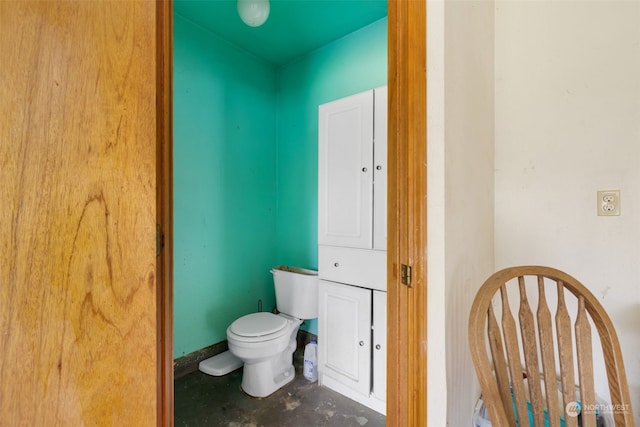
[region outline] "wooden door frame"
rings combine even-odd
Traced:
[[[427,406],[427,357],[426,308],[427,304],[426,245],[426,184],[426,0],[388,0],[388,84],[389,96],[388,127],[388,248],[387,263],[388,277],[387,290],[388,344],[387,365],[387,426],[426,426]],[[411,268],[411,286],[403,284],[400,275],[400,267],[403,263]]]
[[[156,43],[157,61],[156,68],[157,148],[156,152],[157,172],[157,231],[156,239],[159,247],[157,259],[157,378],[158,382],[157,403],[157,426],[173,426],[174,422],[173,305],[173,72],[173,2],[169,0],[156,0]]]
[[[393,344],[387,346],[387,426],[426,426],[427,400],[426,269],[426,5],[426,0],[388,0],[388,88],[389,92],[388,125],[388,245],[387,342]],[[158,425],[172,426],[174,421],[173,402],[173,171],[172,81],[173,59],[173,4],[171,0],[157,0],[156,5],[157,27],[157,172],[157,219],[163,242],[163,249],[157,261],[158,306]],[[402,284],[399,272],[402,264],[412,267],[412,287]]]

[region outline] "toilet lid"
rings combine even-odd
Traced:
[[[230,327],[231,332],[237,335],[247,337],[255,337],[272,334],[279,331],[285,327],[288,321],[283,317],[267,312],[260,312],[243,316],[232,323]]]

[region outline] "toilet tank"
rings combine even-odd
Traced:
[[[281,265],[273,268],[271,272],[273,275],[276,298],[277,311],[299,319],[312,319],[318,317],[318,275],[317,271]]]

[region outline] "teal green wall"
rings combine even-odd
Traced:
[[[237,317],[257,310],[259,298],[265,311],[273,310],[275,301],[270,269],[276,262],[275,212],[276,206],[276,131],[275,127],[276,75],[273,67],[236,49],[226,42],[176,15],[174,25],[174,355],[178,357],[226,339],[226,328]]]
[[[240,316],[257,310],[257,300],[262,299],[264,311],[273,309],[275,302],[270,269],[273,265],[284,264],[317,269],[317,108],[321,103],[386,84],[386,18],[277,69],[176,15],[174,28],[174,356],[179,357],[226,339],[226,327]],[[317,334],[316,321],[305,322],[302,328]]]

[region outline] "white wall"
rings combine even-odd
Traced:
[[[597,295],[611,316],[620,336],[637,424],[640,420],[640,1],[498,1],[494,3],[482,1],[427,1],[428,149],[428,328],[429,346],[428,371],[428,425],[468,426],[478,391],[466,344],[467,312],[475,290],[491,272],[510,265],[543,264],[563,269],[578,278]],[[618,217],[596,217],[596,190],[621,189],[622,215]],[[599,394],[608,395],[601,373],[597,385]],[[495,208],[495,231],[492,223]]]
[[[467,327],[470,305],[477,289],[494,270],[493,228],[494,214],[494,77],[493,46],[494,4],[488,1],[456,1],[452,2],[428,2],[427,19],[428,107],[428,280],[429,284],[428,303],[429,350],[428,367],[428,426],[469,426],[479,392],[467,345]]]
[[[429,1],[426,6],[427,82],[427,261],[427,340],[428,344],[427,355],[427,426],[445,426],[447,418],[447,393],[443,392],[447,387],[446,371],[447,357],[446,350],[445,327],[446,322],[445,309],[445,139],[444,127],[445,119],[444,103],[445,99],[444,75],[444,1]]]
[[[447,420],[450,426],[468,426],[479,393],[468,347],[468,314],[476,290],[493,271],[494,263],[493,231],[494,202],[494,3],[489,1],[455,1],[445,3],[445,243],[445,277],[447,377],[448,412]]]
[[[495,36],[495,269],[517,264],[544,264],[564,270],[584,283],[599,299],[611,316],[620,338],[635,411],[635,422],[640,425],[640,0],[627,1],[500,1],[496,3]],[[622,214],[618,217],[596,217],[596,190],[620,189]],[[608,395],[602,372],[597,382],[598,394]]]
[[[445,314],[445,219],[444,193],[445,185],[444,150],[445,142],[444,133],[444,1],[429,1],[427,5],[427,139],[427,279],[428,286],[427,293],[427,426],[445,426],[447,422],[447,380],[447,360],[445,332],[446,319]]]

